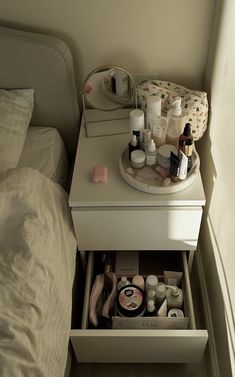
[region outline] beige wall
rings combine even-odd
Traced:
[[[78,82],[93,68],[102,64],[118,64],[133,72],[158,72],[161,79],[172,80],[189,86],[196,89],[201,87],[207,53],[214,0],[146,0],[47,0],[10,0],[6,1],[2,0],[0,4],[0,24],[47,32],[65,39],[72,49],[79,72]]]

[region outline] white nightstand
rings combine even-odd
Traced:
[[[82,329],[71,330],[71,339],[79,362],[187,362],[200,360],[206,344],[208,335],[206,330],[200,330],[196,329],[191,292],[189,274],[197,244],[202,214],[202,208],[205,203],[205,199],[200,173],[196,178],[193,184],[187,188],[177,193],[164,195],[156,195],[141,192],[129,186],[120,176],[118,161],[129,140],[129,134],[102,136],[90,138],[86,137],[84,124],[82,122],[69,201],[72,213],[78,245],[84,265],[86,251],[89,255],[88,260]],[[187,282],[186,287],[190,321],[190,328],[185,330],[88,330],[88,305],[94,266],[94,252],[103,250],[157,250],[182,251],[184,262],[184,271]],[[108,167],[109,177],[107,183],[93,183],[91,179],[92,168],[97,165],[104,165]],[[186,255],[185,250],[188,258],[186,263]],[[110,355],[110,346],[112,351]]]

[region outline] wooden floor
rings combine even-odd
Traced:
[[[80,364],[74,363],[72,366],[71,377],[139,377],[211,377],[204,361],[199,364]]]

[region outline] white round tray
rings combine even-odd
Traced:
[[[199,171],[200,165],[200,160],[198,154],[194,148],[192,156],[192,167],[186,179],[182,181],[172,182],[167,186],[163,186],[163,180],[157,178],[157,174],[152,167],[146,166],[142,169],[133,169],[130,164],[128,156],[128,150],[125,150],[119,160],[119,166],[121,175],[126,182],[131,186],[138,190],[148,193],[155,194],[169,194],[177,192],[182,190],[186,188],[191,185],[194,181]]]

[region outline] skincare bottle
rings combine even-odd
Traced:
[[[156,145],[158,148],[166,143],[166,134],[168,125],[168,121],[167,117],[161,116],[160,117],[152,116],[151,119],[152,135]]]
[[[143,148],[146,152],[147,151],[148,145],[151,141],[151,130],[147,128],[145,130],[144,128],[143,135]]]
[[[158,96],[153,95],[153,96],[148,97],[146,102],[146,128],[151,129],[152,132],[153,130],[152,131],[151,119],[154,117],[159,118],[161,115],[161,98]]]
[[[139,146],[137,140],[136,135],[132,135],[131,139],[128,145],[129,155],[129,160],[131,160],[131,155],[132,151],[139,149]]]
[[[179,169],[179,180],[183,180],[187,178],[188,166],[188,159],[184,153],[180,150],[179,151],[180,166]]]
[[[180,165],[180,160],[178,156],[173,152],[171,152],[170,161],[170,176],[172,180],[172,181],[176,182],[177,181],[179,177]]]
[[[149,299],[147,302],[147,306],[145,315],[148,316],[155,316],[156,310],[156,308],[153,300]]]
[[[156,298],[157,306],[160,307],[166,297],[166,287],[164,283],[163,282],[159,282],[157,285],[156,290]]]
[[[151,139],[150,143],[148,145],[146,152],[146,165],[151,166],[152,166],[156,165],[157,153],[155,143],[153,139]]]
[[[174,145],[178,148],[179,137],[183,131],[185,123],[185,118],[182,112],[181,101],[181,97],[176,97],[172,105],[173,107],[169,110],[167,115],[168,119],[168,126],[167,130],[166,139],[167,143],[170,144]]]
[[[147,300],[153,300],[154,304],[156,303],[156,290],[152,289],[150,289],[147,293]]]
[[[123,276],[119,282],[118,285],[118,290],[119,290],[123,287],[127,285],[130,285],[131,284],[130,281],[128,281],[127,277]]]
[[[191,128],[190,123],[186,123],[184,127],[184,129],[182,133],[180,134],[179,139],[179,147],[183,152],[184,146],[184,142],[188,140],[189,140],[193,141],[193,137],[191,133]]]
[[[132,284],[137,286],[141,288],[144,292],[145,286],[145,284],[143,276],[139,275],[135,275],[132,279]]]
[[[170,287],[172,288],[168,288],[166,293],[167,305],[168,309],[173,308],[181,308],[183,304],[183,294],[182,289],[181,289],[177,287]]]
[[[158,280],[157,276],[153,275],[148,275],[146,279],[146,290],[148,294],[148,291],[152,289],[155,290],[156,290],[157,284],[158,284]]]
[[[144,125],[144,113],[143,111],[139,109],[135,109],[130,112],[130,129],[131,137],[133,136],[131,135],[136,135],[137,141],[140,147],[142,146],[143,137]]]
[[[187,156],[188,160],[188,166],[187,171],[189,172],[192,166],[192,157],[193,145],[193,141],[189,139],[184,142],[184,146],[183,151],[186,156]]]
[[[128,74],[120,69],[115,69],[115,84],[116,94],[119,96],[123,97],[128,95]]]

